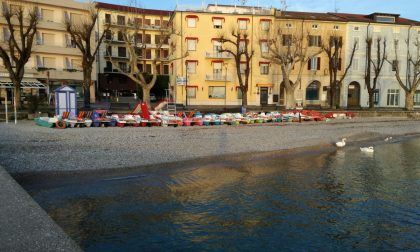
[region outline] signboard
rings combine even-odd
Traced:
[[[187,78],[185,77],[176,77],[176,84],[179,85],[186,85],[187,81]]]

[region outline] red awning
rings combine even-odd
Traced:
[[[186,60],[187,63],[192,62],[193,63],[197,63],[198,66],[198,60]]]
[[[260,22],[266,22],[264,21],[268,22],[272,22],[272,20],[270,19],[260,19]]]
[[[222,60],[213,60],[211,61],[213,65],[213,63],[224,63],[224,61]]]
[[[248,18],[239,18],[236,20],[241,21],[248,21],[249,23],[250,19]]]
[[[198,42],[198,37],[186,37],[185,40],[197,40]]]
[[[190,88],[194,88],[198,89],[198,85],[187,85],[186,87]]]
[[[216,19],[222,20],[225,21],[225,18],[223,17],[212,17],[212,21]]]
[[[198,20],[200,18],[196,15],[186,15],[185,19],[186,18],[194,18]]]
[[[267,61],[261,61],[260,60],[259,65],[264,64],[271,64],[271,62]]]
[[[271,84],[256,84],[257,87],[272,87],[275,85]]]

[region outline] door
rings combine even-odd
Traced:
[[[266,87],[261,87],[260,90],[260,104],[263,105],[267,105],[268,103],[268,88]]]
[[[360,105],[360,87],[359,83],[355,82],[353,82],[349,84],[348,89],[348,102],[347,106],[350,107],[359,107]]]

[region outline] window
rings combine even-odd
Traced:
[[[312,47],[320,47],[321,45],[321,36],[314,36],[310,35],[309,38],[309,46]]]
[[[291,46],[292,44],[292,35],[282,35],[282,42],[283,46]]]
[[[189,38],[191,39],[187,39],[187,47],[188,51],[196,51],[197,43],[197,39],[193,39]]]
[[[211,86],[209,86],[209,98],[220,99],[226,98],[225,97],[225,87]]]
[[[187,97],[190,98],[196,98],[196,89],[197,91],[196,87],[187,87]]]
[[[360,27],[358,26],[354,26],[353,29],[355,31],[359,31],[360,29]]]
[[[261,30],[264,31],[269,31],[270,27],[270,21],[266,20],[262,21],[261,22]]]
[[[222,25],[224,18],[219,18],[213,17],[213,27],[216,29],[222,29],[223,26]]]
[[[167,28],[169,24],[169,21],[165,20],[163,20],[162,25],[163,28]]]
[[[420,90],[418,90],[415,92],[414,99],[414,105],[416,106],[420,106]]]
[[[359,62],[357,58],[354,58],[352,64],[352,70],[354,71],[358,71],[359,67]]]
[[[44,33],[42,33],[42,41],[44,45],[49,45],[53,46],[55,43],[55,38],[54,34]]]
[[[155,25],[156,27],[160,27],[161,25],[161,21],[158,19],[155,20]]]
[[[105,40],[109,40],[108,41],[112,40],[112,32],[110,30],[106,30],[108,31],[105,31],[105,35],[103,36],[105,36]]]
[[[150,49],[146,49],[145,52],[146,59],[151,59],[152,57],[152,50]]]
[[[240,20],[238,21],[239,27],[239,29],[242,30],[246,30],[247,28],[247,22],[249,21],[245,20]]]
[[[268,75],[269,73],[269,63],[260,63],[260,74],[263,75]]]
[[[319,25],[317,24],[312,24],[312,29],[318,29],[319,27]]]
[[[239,51],[241,52],[245,52],[246,50],[246,41],[245,40],[241,40],[239,43]]]
[[[330,39],[330,46],[333,47],[337,47],[335,46],[341,47],[342,45],[342,37],[340,36],[341,37],[337,36],[331,36]]]
[[[286,23],[285,27],[286,25],[286,28],[292,28],[293,27],[291,23]]]
[[[159,45],[162,41],[161,40],[161,36],[159,35],[155,35],[155,44]]]
[[[168,75],[169,73],[169,65],[163,65],[163,73],[164,75]]]
[[[269,52],[268,42],[266,41],[262,41],[260,42],[261,54],[265,54]]]
[[[315,57],[311,58],[308,62],[308,70],[320,70],[320,61],[321,61],[320,57]]]
[[[168,59],[169,57],[169,50],[167,49],[162,49],[161,53],[161,57],[165,59]]]
[[[247,68],[247,64],[243,62],[241,62],[240,65],[240,72],[241,74],[245,74],[246,68]]]
[[[223,55],[219,52],[222,48],[222,44],[221,42],[217,40],[213,40],[213,51],[215,55],[220,56],[218,55],[222,56]]]
[[[122,31],[118,31],[117,37],[118,41],[124,41],[123,31],[122,33]]]
[[[104,72],[112,72],[112,62],[108,61],[106,61],[106,66],[104,70]]]
[[[142,26],[142,18],[134,18],[134,27],[138,27],[137,28]]]
[[[151,34],[145,34],[143,43],[147,44],[151,44]]]
[[[108,56],[112,56],[112,46],[108,46],[106,52],[106,54],[104,55]]]
[[[395,17],[387,16],[375,16],[375,20],[378,22],[389,23],[395,23]]]
[[[195,18],[189,17],[191,18],[187,18],[187,27],[191,28],[195,28],[196,27],[196,23],[197,19],[194,17]]]
[[[152,73],[152,65],[150,64],[146,64],[145,71],[145,72],[150,73]]]
[[[196,72],[197,62],[195,61],[187,61],[187,73],[190,74],[195,74]]]
[[[400,45],[399,40],[395,39],[394,42],[394,48],[395,50],[399,50],[400,49]]]
[[[105,22],[106,24],[110,24],[111,22],[111,14],[107,13],[105,15]]]
[[[353,44],[354,42],[353,46],[355,43],[355,49],[358,50],[359,48],[359,43],[360,45],[359,41],[359,37],[354,37],[354,39]]]
[[[118,15],[117,18],[117,24],[120,25],[125,25],[125,16],[122,16]]]
[[[151,23],[151,19],[145,19],[144,21],[144,25],[150,27]]]
[[[337,70],[341,71],[341,67],[342,63],[341,65],[342,59],[340,58],[334,58],[332,59],[333,63],[333,68],[337,69]]]
[[[222,73],[222,63],[220,62],[213,62],[213,79],[218,80],[223,80],[224,78],[223,74]]]
[[[242,91],[238,86],[237,91],[237,99],[242,99],[243,95],[242,96]]]
[[[123,72],[127,72],[127,66],[126,62],[118,62],[119,69]]]
[[[379,89],[375,89],[374,92],[373,97],[373,101],[375,105],[378,105],[379,103]]]
[[[399,89],[388,89],[387,94],[387,106],[398,106],[399,104]]]
[[[9,41],[10,39],[10,31],[7,27],[3,27],[3,38],[5,42]]]
[[[392,71],[397,71],[398,66],[399,64],[397,60],[393,60],[392,63]]]
[[[118,47],[118,57],[125,58],[127,56],[126,52],[126,48],[124,47]]]
[[[319,100],[319,95],[320,83],[318,81],[314,81],[310,83],[306,89],[306,100]]]
[[[140,33],[136,33],[134,37],[134,40],[135,44],[140,43],[142,43],[142,34]]]
[[[339,26],[338,25],[334,25],[333,28],[333,30],[339,30]]]
[[[54,14],[53,10],[43,9],[41,9],[41,12],[42,20],[45,21],[53,22],[54,20]]]

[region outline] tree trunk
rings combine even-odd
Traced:
[[[143,102],[145,102],[149,110],[151,110],[150,95],[150,89],[152,88],[146,87],[142,87],[143,97]]]
[[[289,87],[289,89],[286,85],[285,90],[286,96],[286,100],[285,105],[286,109],[294,109],[296,106],[294,93],[294,89],[293,87]]]
[[[415,110],[414,109],[414,101],[415,89],[414,91],[406,92],[405,97],[405,109],[409,111]]]
[[[20,85],[15,83],[14,86],[14,90],[13,97],[15,97],[16,105],[16,109],[19,110],[21,109],[21,90]]]
[[[368,90],[369,102],[369,109],[374,109],[374,90]]]
[[[90,108],[90,92],[91,78],[92,68],[90,67],[85,67],[83,71],[84,73],[84,81],[83,85],[84,97],[84,107],[86,108]]]
[[[247,95],[248,91],[247,93],[248,90],[244,91],[246,90],[241,89],[242,95],[242,107],[246,108],[248,103],[247,98],[248,98]]]
[[[330,96],[329,99],[330,97],[329,104],[331,109],[335,109],[335,94],[336,96],[335,92],[336,94],[335,89],[335,85],[331,85],[329,91]]]

